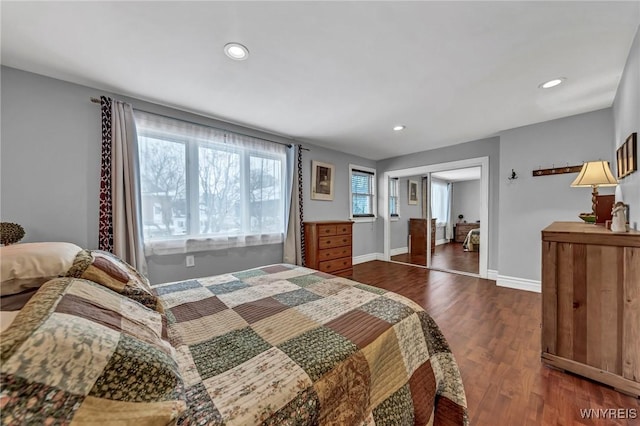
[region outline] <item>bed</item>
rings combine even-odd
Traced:
[[[437,325],[419,305],[395,293],[303,267],[279,264],[227,274],[152,286],[132,268],[106,252],[81,250],[64,272],[38,285],[37,290],[0,336],[2,423],[7,424],[57,423],[218,425],[283,424],[389,425],[468,424],[465,395],[455,359]]]
[[[463,243],[463,249],[466,251],[478,251],[480,244],[480,228],[476,228],[469,231]]]

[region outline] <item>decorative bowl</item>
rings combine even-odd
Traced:
[[[579,216],[579,218],[583,220],[586,223],[595,223],[596,219],[596,217],[594,214],[590,213],[581,213]]]

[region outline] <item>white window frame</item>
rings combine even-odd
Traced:
[[[389,184],[389,215],[390,221],[398,221],[400,218],[400,197],[399,178],[389,178],[388,182]],[[396,215],[391,214],[391,201],[395,198],[396,206]],[[395,187],[395,196],[391,195],[392,194],[391,187]]]
[[[349,219],[355,222],[375,222],[377,218],[377,176],[376,169],[368,167],[353,164],[349,164]],[[360,171],[367,172],[372,174],[372,190],[371,194],[372,200],[372,212],[373,216],[361,217],[354,217],[353,212],[353,203],[352,180],[354,171]]]

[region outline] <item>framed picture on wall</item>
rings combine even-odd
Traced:
[[[332,201],[334,198],[334,180],[335,169],[334,165],[318,161],[312,160],[311,189],[311,199],[316,200],[323,200]]]
[[[417,205],[418,203],[418,182],[409,180],[408,183],[408,204],[411,205]]]
[[[617,176],[619,179],[623,178],[637,170],[637,133],[635,132],[628,136],[628,137],[622,145],[616,150],[616,155],[618,170]]]
[[[619,148],[616,153],[617,167],[617,178],[619,179],[623,177],[624,171],[623,157],[623,153],[621,148]]]
[[[633,132],[627,139],[625,143],[627,146],[627,170],[629,174],[637,170],[637,133]]]

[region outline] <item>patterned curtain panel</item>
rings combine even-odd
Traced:
[[[131,105],[117,100],[101,97],[102,115],[102,148],[99,223],[99,248],[112,253],[124,260],[143,274],[147,275],[147,268],[143,245],[139,178],[138,173],[138,155],[136,129]]]
[[[98,249],[113,253],[113,223],[111,179],[112,139],[111,99],[101,95],[102,148],[101,157],[100,191],[99,198],[99,232]]]
[[[283,254],[283,262],[298,265],[304,265],[305,248],[304,245],[303,210],[302,158],[302,152],[301,145],[292,145],[288,152],[288,165],[287,169],[289,173],[288,181],[289,205],[287,210],[288,216]]]
[[[301,242],[300,247],[301,262],[299,263],[303,266],[305,266],[305,235],[304,228],[302,225],[304,221],[303,206],[304,193],[303,190],[302,150],[302,145],[298,145],[297,150],[297,172],[298,180],[299,216]]]

